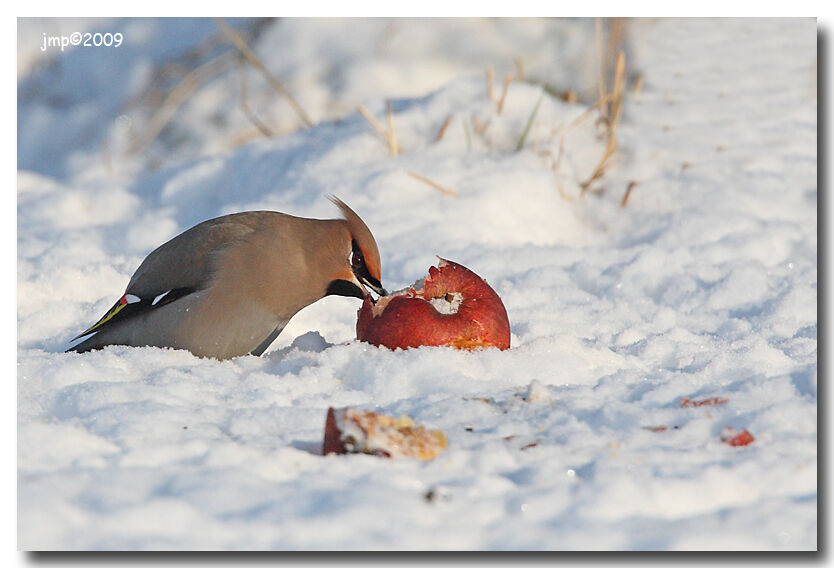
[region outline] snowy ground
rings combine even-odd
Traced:
[[[582,196],[579,188],[603,150],[593,112],[597,72],[593,20],[445,21],[237,21],[257,54],[295,96],[316,125],[308,129],[257,72],[227,58],[212,20],[113,20],[77,22],[79,31],[122,32],[122,47],[39,51],[42,33],[71,33],[65,22],[23,20],[18,26],[18,545],[24,549],[523,549],[592,550],[813,549],[817,548],[817,344],[816,29],[814,20],[629,20],[625,38],[629,78],[615,164]],[[265,356],[219,362],[172,350],[116,347],[89,354],[63,354],[69,339],[95,321],[122,292],[132,272],[153,247],[203,219],[234,211],[266,207],[304,216],[333,217],[332,192],[361,214],[379,241],[385,287],[395,290],[423,276],[437,254],[466,265],[489,281],[503,298],[512,324],[512,350],[464,352],[435,348],[393,352],[354,340],[357,300],[330,297],[300,312]],[[386,460],[366,455],[321,456],[325,410],[350,405],[400,415],[446,433],[450,447],[434,461]],[[394,158],[356,107],[360,103],[383,122],[389,97],[401,153]],[[161,101],[186,71],[206,62],[214,74],[172,107]],[[501,113],[487,95],[484,68],[494,66],[496,99],[507,73],[518,73],[521,60],[525,79],[511,82]],[[754,434],[752,445],[731,448],[719,437],[726,426]],[[458,193],[454,198],[406,174],[416,172]],[[683,399],[727,398],[717,406],[681,407]],[[573,105],[553,95],[569,89],[580,95]],[[240,105],[244,79],[252,121]],[[259,134],[258,120],[274,135]]]

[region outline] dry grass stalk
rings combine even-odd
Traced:
[[[629,198],[633,188],[637,185],[637,181],[630,181],[622,198],[620,205],[621,207],[625,207]]]
[[[607,143],[602,156],[596,167],[590,177],[585,181],[580,184],[583,194],[588,190],[592,183],[598,179],[603,175],[609,160],[615,153],[617,146],[616,137],[610,132]]]
[[[464,132],[466,141],[466,147],[468,152],[472,152],[472,134],[470,126],[469,121],[465,120],[461,120]]]
[[[613,93],[605,93],[596,103],[585,110],[568,124],[567,126],[558,128],[551,133],[552,137],[561,131],[558,155],[552,167],[557,177],[558,185],[560,193],[566,200],[572,201],[573,199],[567,195],[562,186],[561,181],[558,175],[558,171],[564,151],[566,135],[580,124],[590,118],[594,112],[605,107],[609,104],[613,97]],[[604,172],[604,167],[609,159],[616,149],[616,139],[612,140],[612,131],[608,122],[604,119],[603,122],[608,128],[608,134],[605,149],[598,165],[588,180],[580,184],[583,195],[592,182],[599,178]],[[602,114],[601,109],[599,114]]]
[[[390,154],[394,157],[398,155],[399,149],[395,134],[393,128],[393,117],[391,113],[390,100],[387,106],[388,121],[389,127],[385,128],[363,105],[359,105],[357,109],[373,127],[380,139],[388,148]]]
[[[357,109],[368,121],[382,138],[387,141],[387,134],[385,129],[367,109],[363,105],[359,105]]]
[[[242,67],[240,67],[241,85],[241,108],[244,114],[249,120],[263,136],[268,138],[273,136],[274,134],[270,128],[257,117],[248,104],[248,97],[246,77],[246,70]]]
[[[585,120],[589,118],[595,110],[599,109],[606,104],[610,99],[610,95],[606,94],[603,98],[593,105],[589,107],[584,111],[575,119],[567,126],[565,130],[569,130],[575,127]]]
[[[641,92],[643,83],[643,74],[638,74],[635,78],[631,90],[631,94],[636,95]]]
[[[473,133],[477,136],[481,136],[484,134],[490,123],[491,120],[481,121],[478,117],[474,116],[470,119],[472,120]]]
[[[556,159],[554,163],[554,168],[558,169],[561,163],[562,158],[564,154],[565,140],[564,134],[560,140],[559,151]]]
[[[564,151],[564,142],[565,140],[564,135],[560,138],[559,151],[555,159],[551,150],[547,149],[539,152],[539,156],[548,157],[551,161],[551,168],[555,176],[558,190],[562,198],[567,201],[574,201],[574,198],[567,193],[564,188],[561,177],[559,174],[559,169]]]
[[[229,144],[231,148],[236,148],[262,138],[264,136],[255,128],[251,128],[244,130],[237,133],[232,137]]]
[[[127,105],[142,105],[154,108],[159,107],[165,96],[167,90],[164,86],[177,82],[220,46],[228,43],[222,31],[218,30],[181,55],[177,56],[174,60],[163,63],[156,67],[151,77],[138,95],[128,98]],[[255,33],[270,21],[266,18],[255,22],[246,29],[238,32],[245,38]]]
[[[494,94],[494,72],[492,66],[488,65],[486,69],[487,91],[488,98],[492,101],[496,101]]]
[[[586,109],[566,126],[560,125],[557,127],[551,129],[551,141],[560,132],[562,132],[562,139],[561,144],[564,144],[564,136],[571,130],[592,116],[594,111],[598,110],[603,105],[607,104],[611,98],[611,94],[606,94],[593,105]]]
[[[623,51],[623,47],[626,29],[626,22],[624,18],[595,18],[595,33],[598,68],[598,98],[602,98],[605,94],[609,92],[607,87],[609,75],[616,60]],[[601,114],[603,118],[608,118],[608,108],[601,108]],[[605,25],[607,21],[607,41],[605,41]]]
[[[595,34],[598,63],[598,97],[601,101],[607,92],[606,83],[606,72],[605,59],[603,47],[603,42],[602,19],[598,17],[595,20]],[[607,108],[600,106],[600,114],[604,119],[607,115]]]
[[[625,32],[625,20],[615,19],[611,21],[607,53],[603,46],[603,19],[595,18],[595,30],[598,65],[598,101],[572,121],[562,132],[559,147],[559,153],[552,166],[562,198],[570,199],[563,190],[558,172],[564,149],[565,137],[567,132],[589,117],[594,110],[598,111],[599,121],[606,129],[606,145],[598,162],[588,179],[580,183],[581,192],[580,196],[590,189],[591,185],[603,175],[618,147],[616,131],[621,115],[625,84],[625,56],[621,48]],[[606,88],[606,77],[614,49],[617,49],[613,86],[610,93]],[[628,188],[622,202],[623,207],[627,202],[628,196],[635,183],[634,181]],[[571,92],[561,98],[568,101]]]
[[[616,135],[616,130],[621,114],[625,80],[625,55],[621,50],[617,57],[613,90],[608,94],[604,98],[608,104],[603,104],[603,96],[598,104],[602,115],[603,109],[607,109],[606,116],[610,113],[610,118],[605,121],[608,132],[606,146],[600,160],[590,177],[584,182],[580,184],[583,193],[588,190],[591,184],[602,176],[609,163],[610,158],[615,154],[618,146]]]
[[[525,77],[524,66],[523,60],[519,57],[515,57],[513,60],[516,70],[516,79],[521,82],[523,82]]]
[[[436,141],[439,141],[443,139],[448,128],[454,118],[454,114],[450,114],[446,119],[440,129],[436,138]]]
[[[389,99],[386,103],[387,125],[388,123],[387,140],[392,157],[396,157],[399,152],[399,148],[396,136],[394,125],[392,108],[392,104]]]
[[[557,188],[562,199],[569,202],[574,202],[575,198],[571,196],[565,191],[561,178],[557,175]]]
[[[609,33],[605,56],[606,66],[613,61],[619,52],[623,50],[624,46],[626,27],[626,19],[622,17],[614,17],[609,19]]]
[[[619,121],[622,105],[623,97],[625,86],[625,57],[624,52],[620,51],[617,55],[615,70],[614,85],[611,96],[611,116],[610,123],[614,130]]]
[[[459,195],[456,191],[445,187],[424,176],[420,175],[415,172],[406,170],[405,173],[417,180],[427,184],[436,189],[445,195],[453,197],[458,197]]]
[[[509,74],[505,76],[502,93],[500,98],[497,103],[497,111],[498,115],[501,115],[506,97],[507,95],[509,86],[513,79],[512,75]]]
[[[576,103],[578,100],[578,96],[574,90],[568,90],[560,95],[561,100],[570,103]]]
[[[307,114],[291,94],[266,68],[260,60],[249,47],[240,35],[228,26],[222,18],[213,18],[228,39],[237,49],[244,58],[260,72],[273,88],[277,92],[285,97],[307,128],[314,124]]]
[[[231,66],[235,60],[235,52],[226,52],[201,65],[186,74],[182,79],[167,95],[149,121],[143,133],[131,142],[128,153],[134,153],[145,150],[157,137],[173,117],[179,107],[195,90],[208,81],[221,73]]]

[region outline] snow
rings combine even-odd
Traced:
[[[631,20],[625,25],[628,83],[614,162],[587,192],[581,189],[606,147],[594,111],[597,72],[593,20],[324,20],[230,21],[234,28],[251,32],[251,47],[316,121],[309,130],[256,70],[233,63],[188,94],[145,148],[131,152],[130,142],[152,130],[161,97],[187,71],[227,50],[212,20],[165,19],[79,20],[84,29],[125,33],[124,47],[39,53],[41,34],[70,32],[66,21],[23,19],[19,23],[17,248],[18,545],[24,550],[815,550],[817,542],[817,32],[814,19]],[[390,351],[355,341],[356,299],[329,297],[299,312],[264,356],[218,361],[175,350],[114,346],[91,354],[64,353],[71,339],[110,308],[145,255],[159,244],[202,220],[234,211],[264,208],[323,219],[338,216],[327,195],[339,196],[362,216],[378,240],[385,288],[393,291],[421,278],[440,254],[484,276],[504,301],[511,323],[512,349],[468,352],[437,348]],[[329,406],[369,409],[445,432],[449,447],[435,460],[389,460],[367,455],[320,455],[326,412]],[[385,126],[389,99],[400,153],[395,157],[356,107],[361,104]],[[511,81],[501,113],[487,95],[485,68],[493,65],[496,98],[521,60],[525,79]],[[242,78],[251,110],[275,135],[265,139],[241,109]],[[720,440],[725,427],[753,434],[751,445],[733,448]],[[684,399],[728,398],[725,404],[682,407]],[[423,176],[458,194],[446,195],[408,172]],[[575,104],[550,94],[569,90],[580,95]]]

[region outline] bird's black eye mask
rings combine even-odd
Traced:
[[[379,280],[375,278],[370,274],[365,262],[364,256],[356,240],[352,240],[352,252],[350,257],[351,267],[357,279],[377,293],[381,295],[387,295]]]
[[[349,257],[349,261],[353,272],[357,279],[372,290],[381,295],[388,295],[379,280],[371,276],[365,263],[364,256],[357,242],[353,239],[352,244],[352,251]],[[326,294],[352,297],[356,297],[360,299],[364,298],[364,293],[355,283],[345,280],[339,279],[331,282],[328,286]]]
[[[353,282],[342,279],[337,279],[330,282],[326,291],[326,295],[334,295],[360,298],[358,299],[363,299],[364,295],[360,287]]]

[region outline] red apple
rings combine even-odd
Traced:
[[[503,350],[510,348],[510,327],[506,309],[496,292],[480,277],[460,264],[441,259],[437,267],[429,267],[429,276],[411,287],[380,298],[374,305],[367,295],[358,313],[357,336],[359,340],[393,349],[424,346],[449,346],[461,349],[496,347]]]

